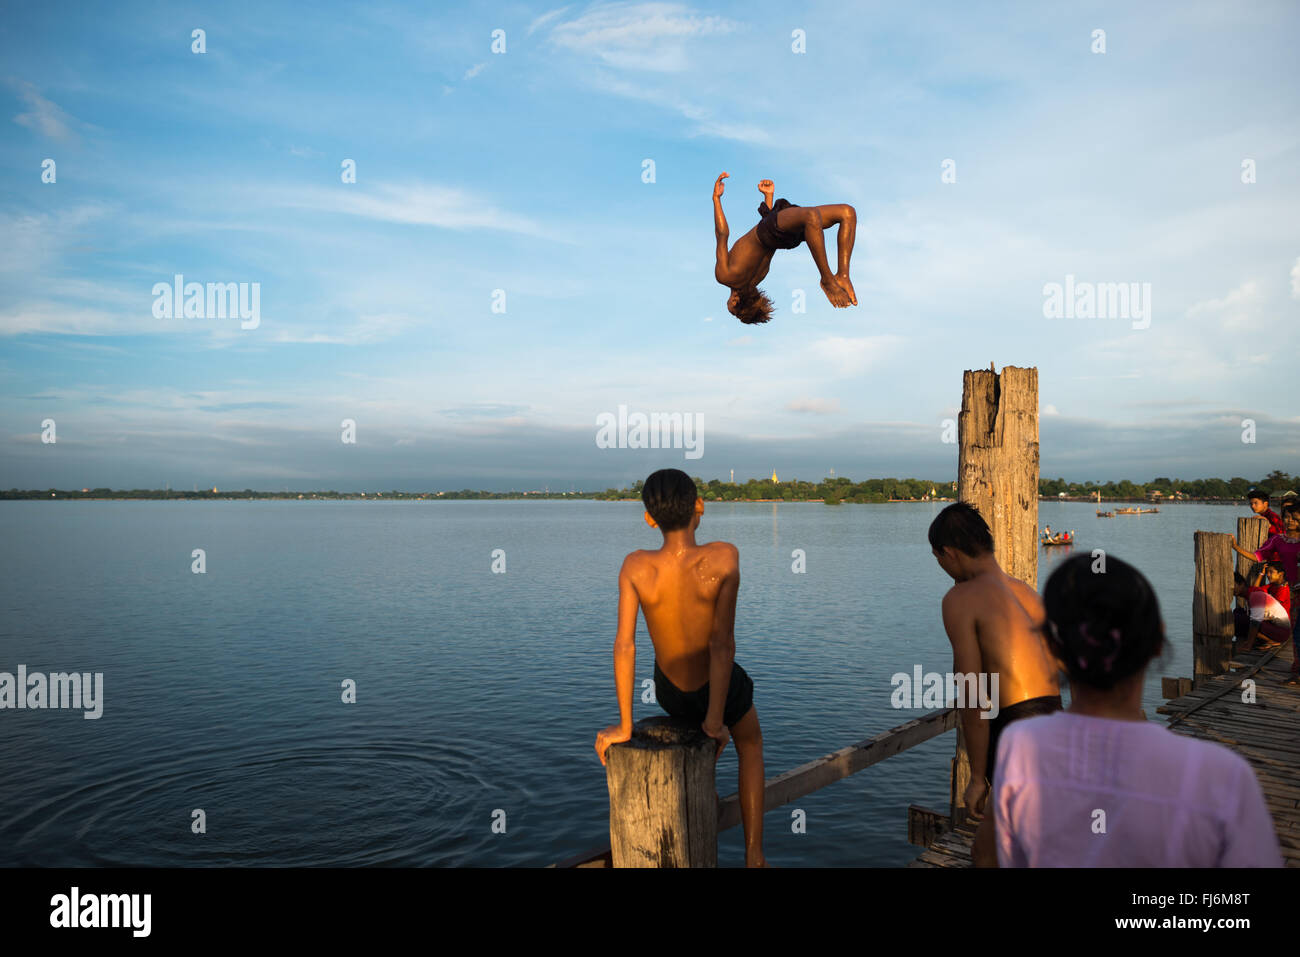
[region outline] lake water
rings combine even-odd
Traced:
[[[659,545],[637,502],[9,502],[0,507],[0,670],[104,672],[103,717],[90,721],[74,710],[0,710],[0,866],[17,865],[542,865],[607,842],[608,792],[593,746],[596,730],[617,720],[612,671],[618,568],[626,551]],[[938,608],[949,581],[931,557],[924,533],[941,504],[844,505],[736,503],[707,506],[698,540],[728,539],[741,549],[742,581],[736,623],[737,659],[753,677],[769,776],[924,714],[890,707],[891,674],[952,667]],[[766,853],[779,866],[903,865],[919,852],[906,841],[906,807],[913,802],[945,810],[954,737],[949,733],[800,800],[807,833],[793,834],[789,807],[766,815]],[[1149,671],[1144,706],[1154,716],[1161,675],[1190,675],[1194,529],[1231,532],[1244,507],[1167,505],[1156,515],[1097,520],[1089,503],[1042,503],[1039,522],[1078,532],[1079,549],[1101,548],[1140,567],[1157,589],[1173,650]],[[638,623],[636,719],[661,712],[640,700],[640,681],[652,674],[652,646]],[[744,863],[740,827],[720,835],[720,864]],[[717,767],[720,794],[736,790],[736,757],[730,746]],[[807,572],[791,573],[793,549],[806,550]],[[356,681],[356,704],[341,702],[344,679]],[[204,810],[207,833],[191,833],[193,810]],[[1040,584],[1063,554],[1042,555]],[[206,552],[206,574],[190,571],[196,548]],[[506,573],[492,573],[493,550],[505,550]]]

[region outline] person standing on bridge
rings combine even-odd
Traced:
[[[979,821],[971,851],[975,866],[997,866],[994,823],[986,811],[986,803],[996,780],[994,772],[1001,734],[1012,722],[1061,709],[1058,669],[1043,640],[1041,628],[1044,618],[1042,603],[1035,589],[1002,571],[994,554],[994,544],[989,527],[976,508],[966,503],[956,503],[943,509],[929,527],[928,539],[938,564],[956,582],[942,600],[943,622],[953,650],[953,673],[997,676],[998,709],[982,712],[978,704],[968,702],[958,710],[972,777],[963,797],[970,817]]]
[[[1048,643],[1069,678],[1071,704],[1066,711],[1019,722],[1004,733],[998,755],[993,801],[999,865],[1016,866],[1205,868],[1283,866],[1279,842],[1259,784],[1248,762],[1224,746],[1178,734],[1142,714],[1142,692],[1147,666],[1167,645],[1158,602],[1148,580],[1130,565],[1108,554],[1103,572],[1095,571],[1091,555],[1078,555],[1059,564],[1044,588]]]

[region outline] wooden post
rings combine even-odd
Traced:
[[[1038,485],[1039,475],[1038,384],[1036,368],[1005,367],[1000,374],[987,370],[964,372],[962,407],[958,422],[958,499],[977,507],[992,531],[996,557],[1003,570],[1036,589],[1038,564]]]
[[[611,746],[607,752],[607,780],[610,802],[610,839],[613,867],[717,867],[718,800],[714,780],[716,744],[698,726],[661,715],[635,723],[632,740]]]
[[[1257,551],[1268,537],[1268,520],[1259,515],[1249,517],[1239,517],[1237,521],[1237,542],[1244,549],[1251,552]],[[1236,553],[1236,571],[1247,577],[1253,562]],[[1237,599],[1237,605],[1244,608],[1245,602],[1241,599]]]
[[[1194,682],[1198,683],[1207,677],[1226,672],[1230,658],[1233,633],[1233,552],[1230,546],[1232,535],[1196,530],[1194,537],[1195,578],[1193,602],[1193,624]]]
[[[997,561],[1004,571],[1037,589],[1038,558],[1038,492],[1039,470],[1038,387],[1037,368],[1004,367],[1000,374],[991,369],[964,372],[962,405],[958,421],[958,499],[976,507],[991,529]],[[964,792],[970,778],[969,763],[959,722],[951,780],[951,818],[954,826],[965,819]]]

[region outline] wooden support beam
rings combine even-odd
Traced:
[[[811,761],[766,781],[764,807],[766,811],[782,806],[889,757],[954,728],[956,724],[956,712],[952,709],[945,709],[914,720]],[[739,795],[732,794],[722,800],[719,816],[718,831],[740,824]]]
[[[696,725],[659,715],[636,723],[631,740],[610,746],[606,754],[612,863],[616,867],[717,867],[717,797],[714,782],[716,744]]]
[[[911,804],[908,808],[908,843],[928,848],[933,845],[938,838],[951,829],[951,818],[941,812]]]
[[[1236,539],[1238,544],[1244,549],[1251,552],[1257,551],[1268,537],[1268,522],[1264,517],[1252,516],[1238,518]],[[1248,578],[1250,568],[1255,562],[1235,553],[1235,571]],[[1236,603],[1238,607],[1245,607],[1245,599],[1237,598]]]
[[[1195,579],[1193,601],[1193,629],[1194,681],[1199,682],[1209,677],[1226,672],[1230,658],[1233,633],[1233,552],[1230,545],[1232,535],[1196,530],[1194,538]]]
[[[996,558],[1004,571],[1037,589],[1038,567],[1038,486],[1039,474],[1038,381],[1036,368],[1005,367],[1000,374],[984,370],[964,372],[962,407],[958,422],[958,499],[976,507],[992,530]]]
[[[774,809],[876,763],[953,729],[956,725],[956,712],[952,709],[936,711],[834,752],[766,780],[765,785],[765,811]],[[717,805],[717,831],[740,825],[739,801],[738,794],[730,794]],[[599,862],[610,860],[611,848],[596,848],[571,857],[553,866],[560,867],[593,866],[613,866]],[[667,719],[653,718],[646,721],[662,721]],[[610,751],[623,745],[613,745]]]
[[[958,422],[958,499],[976,507],[991,529],[996,560],[1005,572],[1037,589],[1039,545],[1038,530],[1039,437],[1037,368],[1004,367],[999,375],[991,369],[964,372],[962,404]],[[969,761],[960,727],[950,780],[950,816],[955,826],[965,820],[964,794],[970,778]]]

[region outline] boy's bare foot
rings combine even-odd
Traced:
[[[760,857],[756,859],[751,859],[747,857],[746,864],[746,868],[767,868],[772,866],[766,861],[765,857]]]
[[[849,295],[834,277],[828,280],[823,280],[820,284],[828,299],[835,308],[844,308],[850,305]]]
[[[854,288],[847,274],[839,274],[837,273],[835,277],[848,296],[851,303],[856,306],[858,304]]]

